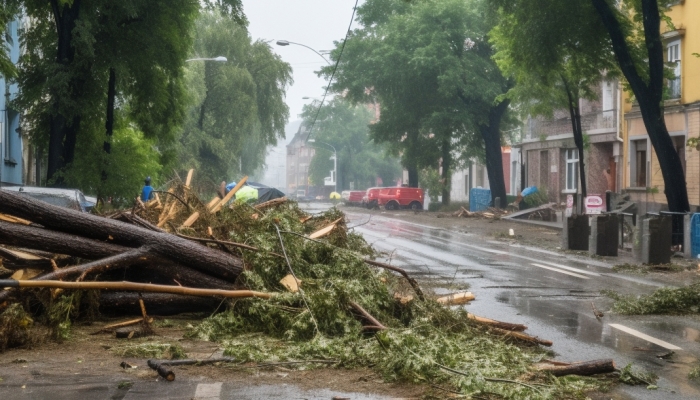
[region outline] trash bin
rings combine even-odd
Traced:
[[[486,210],[490,206],[491,202],[491,193],[490,189],[476,188],[471,188],[469,194],[469,211],[473,212]]]
[[[690,221],[691,226],[690,230],[691,234],[691,258],[697,258],[700,254],[700,213],[694,213],[691,218],[691,223]]]

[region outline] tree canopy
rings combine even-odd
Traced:
[[[581,187],[581,193],[586,196],[586,176],[584,166],[584,144],[579,103],[581,99],[598,99],[596,87],[605,78],[610,79],[617,76],[617,67],[611,49],[610,39],[591,4],[586,2],[551,2],[547,0],[537,0],[524,7],[515,6],[512,2],[500,1],[492,2],[491,6],[500,6],[497,10],[499,17],[498,24],[492,31],[491,40],[497,50],[494,57],[504,74],[513,78],[517,84],[508,92],[508,98],[514,100],[523,115],[540,115],[551,118],[555,110],[568,109],[571,119],[574,141],[578,149]],[[567,18],[552,18],[552,15],[562,15],[566,13],[580,16],[579,23],[573,25]],[[546,5],[552,7],[543,13],[540,7]]]
[[[376,185],[376,177],[380,177],[385,184],[390,184],[400,178],[401,172],[398,159],[388,156],[387,145],[378,144],[370,139],[370,125],[375,117],[369,106],[363,104],[353,105],[342,97],[338,96],[318,110],[318,103],[313,103],[304,107],[302,115],[305,125],[311,126],[315,118],[315,123],[309,137],[317,141],[313,145],[316,151],[309,168],[309,175],[313,185],[322,185],[325,177],[329,176],[329,171],[333,170],[332,152],[328,144],[337,150],[338,190],[350,189],[350,181],[355,183],[355,189],[366,188]]]
[[[489,25],[484,17],[482,1],[473,0],[429,0],[417,2],[407,2],[399,0],[368,0],[358,11],[358,19],[364,27],[354,31],[344,48],[334,89],[347,92],[348,98],[356,102],[376,100],[381,104],[382,110],[380,121],[372,127],[372,137],[379,142],[388,142],[397,154],[401,155],[402,162],[409,172],[409,185],[416,185],[418,168],[442,168],[443,202],[449,202],[450,173],[455,166],[453,158],[464,159],[461,155],[486,154],[487,167],[491,166],[489,174],[492,189],[505,201],[505,188],[501,166],[501,152],[500,125],[509,104],[496,99],[508,90],[509,82],[504,78],[491,58],[492,51],[487,40]],[[340,55],[340,42],[331,56],[335,59]],[[326,67],[321,71],[329,75],[333,67]]]
[[[659,162],[665,185],[665,192],[670,211],[684,212],[689,210],[687,191],[681,160],[668,133],[663,113],[664,80],[667,73],[664,63],[664,46],[661,39],[661,25],[669,22],[664,16],[666,4],[657,0],[618,1],[612,0],[582,0],[563,2],[555,0],[515,1],[498,0],[491,3],[509,16],[505,23],[519,28],[527,27],[517,39],[523,43],[523,51],[529,49],[527,42],[542,42],[548,45],[538,47],[542,54],[538,54],[544,71],[556,71],[548,61],[561,59],[547,57],[552,51],[574,45],[580,46],[579,58],[571,60],[581,69],[599,68],[600,64],[590,61],[606,59],[613,53],[615,62],[626,80],[626,87],[633,93],[639,107],[643,121]],[[546,35],[553,27],[553,34]],[[600,37],[602,31],[608,36]],[[568,17],[576,14],[576,18]]]
[[[252,41],[246,28],[235,20],[215,12],[206,12],[197,20],[193,57],[225,56],[229,61],[224,63],[196,61],[188,62],[186,76],[187,86],[191,92],[191,99],[179,143],[179,165],[184,168],[196,168],[200,177],[215,183],[245,174],[251,174],[263,166],[266,147],[277,143],[277,139],[284,136],[284,128],[289,112],[284,100],[285,89],[292,82],[290,66],[273,53],[268,44],[262,41]]]

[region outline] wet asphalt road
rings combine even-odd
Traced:
[[[491,239],[476,232],[458,232],[392,219],[397,212],[369,216],[360,210],[346,209],[350,227],[364,236],[367,241],[391,258],[382,260],[404,268],[424,282],[429,280],[437,293],[448,293],[467,283],[477,299],[466,306],[472,314],[529,326],[526,333],[553,341],[557,360],[572,361],[613,358],[619,367],[631,362],[659,375],[658,390],[647,390],[642,386],[619,385],[615,390],[616,398],[639,399],[700,399],[700,385],[687,380],[687,372],[700,360],[700,319],[696,317],[653,316],[627,317],[607,313],[611,301],[599,293],[606,288],[625,294],[647,293],[662,285],[641,277],[618,274],[611,271],[611,265],[601,261],[521,246]],[[0,399],[122,399],[137,400],[159,398],[184,399],[328,399],[336,396],[357,399],[378,399],[382,397],[322,390],[305,391],[291,385],[247,385],[229,382],[212,382],[203,377],[192,376],[169,383],[158,381],[136,381],[133,386],[119,389],[120,376],[95,372],[73,376],[54,371],[28,371],[23,380],[5,380],[0,386]],[[329,204],[310,203],[301,205],[312,213],[329,208]],[[592,312],[591,302],[606,315],[599,321]],[[672,351],[672,356],[665,358],[658,357]]]
[[[700,356],[700,319],[695,316],[623,316],[606,313],[612,302],[600,293],[605,289],[627,294],[648,293],[663,285],[644,278],[614,273],[610,264],[601,261],[517,245],[482,236],[477,232],[455,232],[390,218],[401,211],[385,213],[381,216],[346,209],[350,226],[376,248],[389,256],[383,260],[405,269],[418,278],[435,282],[438,293],[455,291],[447,288],[468,284],[477,299],[466,307],[473,314],[499,320],[527,325],[529,334],[553,341],[552,349],[561,361],[581,361],[612,357],[619,368],[631,362],[660,376],[657,390],[621,385],[615,392],[631,399],[700,399],[700,384],[689,382],[687,375],[691,367],[698,364]],[[591,302],[606,315],[597,320],[592,309]]]

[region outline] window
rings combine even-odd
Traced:
[[[579,166],[578,149],[566,149],[566,191],[575,192],[578,188],[579,170]]]
[[[667,83],[669,91],[669,95],[671,99],[679,99],[681,96],[681,56],[680,39],[672,42],[668,43],[666,52],[667,54],[667,60],[673,70],[674,79],[669,79]]]
[[[635,140],[630,142],[630,184],[635,187],[647,187],[647,171],[648,167],[647,148],[647,139]]]

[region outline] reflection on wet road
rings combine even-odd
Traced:
[[[580,361],[612,357],[620,368],[631,362],[660,376],[659,390],[653,391],[640,387],[621,386],[619,390],[631,399],[700,399],[700,386],[688,380],[687,374],[692,366],[697,365],[700,354],[700,321],[697,317],[645,316],[632,317],[608,314],[599,320],[593,313],[593,305],[602,312],[608,310],[612,302],[600,294],[602,290],[613,290],[622,294],[646,294],[663,285],[638,277],[613,273],[608,264],[597,260],[515,245],[472,233],[454,232],[375,215],[368,220],[368,214],[349,211],[349,225],[386,256],[385,261],[406,269],[414,276],[436,282],[436,293],[452,292],[451,288],[469,285],[477,299],[466,307],[476,315],[529,326],[527,333],[555,342],[552,349],[561,361]],[[676,353],[670,357],[657,357],[671,350]]]

